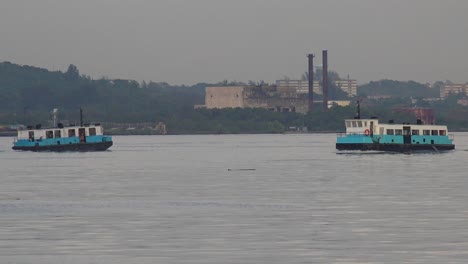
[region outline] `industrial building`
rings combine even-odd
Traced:
[[[264,108],[272,111],[285,112],[292,112],[307,113],[307,96],[304,94],[299,94],[293,89],[288,89],[283,87],[271,86],[255,86],[243,85],[241,86],[230,86],[206,87],[205,92],[205,105],[197,107],[205,107],[209,109],[218,108]]]
[[[334,105],[344,106],[349,105],[349,101],[328,101],[328,59],[327,50],[322,50],[322,83],[323,87],[320,87],[319,82],[314,80],[314,71],[313,60],[315,56],[312,54],[307,54],[308,62],[308,80],[282,80],[276,81],[276,85],[263,85],[259,86],[253,85],[226,86],[210,87],[205,87],[205,105],[196,105],[195,108],[206,108],[210,109],[217,108],[264,108],[272,111],[285,112],[311,113],[313,109],[314,99],[312,94],[322,94],[321,104],[324,111]],[[355,80],[348,80],[338,84],[338,86],[350,95],[356,95],[356,84]]]
[[[244,85],[242,86],[228,86],[206,87],[205,90],[205,105],[197,105],[196,108],[206,108],[210,109],[219,108],[263,108],[271,111],[284,112],[289,112],[308,113],[308,100],[307,93],[298,93],[295,88],[280,86],[254,86]],[[350,104],[350,101],[328,101],[327,109],[335,105],[340,106],[346,106]],[[318,101],[315,103],[322,103],[322,101]]]

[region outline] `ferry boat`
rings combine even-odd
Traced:
[[[102,151],[106,150],[113,145],[112,136],[104,136],[103,128],[99,123],[93,124],[83,124],[82,111],[80,108],[80,125],[63,126],[61,123],[56,123],[56,118],[57,110],[54,108],[54,127],[48,128],[42,128],[40,124],[33,127],[28,125],[27,129],[18,129],[17,136],[14,140],[12,150],[39,151]]]
[[[453,135],[448,134],[447,126],[441,125],[423,124],[419,118],[415,124],[405,123],[397,124],[392,121],[385,123],[379,123],[378,118],[362,119],[361,120],[359,110],[356,119],[345,119],[346,133],[337,135],[336,150],[385,151],[403,152],[424,151],[439,151],[452,150],[456,147],[453,143],[454,139]]]

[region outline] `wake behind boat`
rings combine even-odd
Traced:
[[[83,124],[82,117],[82,111],[80,108],[80,125],[78,126],[73,125],[65,127],[60,123],[55,124],[57,110],[54,108],[54,127],[48,128],[41,128],[41,125],[36,125],[35,128],[28,126],[26,130],[18,129],[17,136],[14,141],[12,149],[14,150],[37,151],[102,151],[106,150],[113,145],[112,137],[104,135],[103,127],[99,123],[93,124]]]

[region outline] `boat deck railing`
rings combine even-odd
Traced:
[[[363,133],[359,133],[343,132],[338,132],[337,135],[337,137],[355,136],[369,136]]]

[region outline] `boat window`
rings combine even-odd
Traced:
[[[406,136],[410,135],[410,130],[405,130],[407,129],[403,130],[403,135]]]
[[[89,136],[93,136],[96,135],[96,128],[89,128]]]
[[[47,131],[46,132],[46,138],[49,139],[49,138],[53,138],[53,131],[51,130]]]
[[[68,136],[70,137],[74,137],[75,135],[75,129],[69,129],[68,132]]]
[[[430,130],[423,130],[423,135],[430,135]]]
[[[61,138],[61,130],[55,130],[54,133],[54,137],[57,138]]]
[[[352,121],[352,127],[357,127],[357,122],[356,121]]]
[[[432,130],[431,133],[433,135],[438,135],[438,130]]]
[[[364,121],[364,127],[367,127],[367,121]]]
[[[412,131],[412,135],[419,135],[419,130],[417,129],[413,129]]]
[[[30,141],[33,141],[34,139],[34,131],[29,131],[28,133],[28,137]]]
[[[392,129],[387,129],[386,134],[389,135],[394,135],[394,130]]]
[[[362,127],[362,121],[357,121],[358,127]]]
[[[344,122],[346,123],[346,127],[351,127],[351,122],[349,121]]]
[[[395,129],[395,135],[402,135],[403,132],[402,129]]]
[[[439,135],[444,136],[446,135],[446,131],[444,130],[439,130]]]

